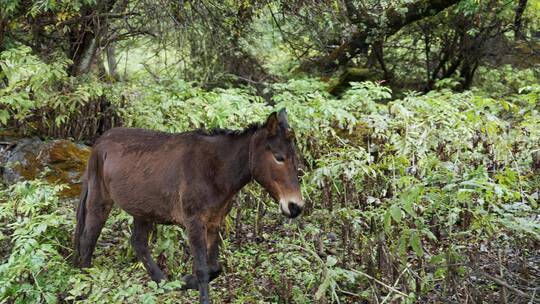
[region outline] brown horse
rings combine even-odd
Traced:
[[[138,259],[142,262],[153,280],[159,282],[166,278],[152,258],[148,246],[148,237],[154,223],[183,225],[188,233],[191,250],[194,257],[193,274],[184,276],[185,288],[199,289],[201,303],[209,303],[208,283],[221,273],[221,266],[218,261],[220,228],[225,217],[231,209],[233,196],[243,187],[253,179],[263,186],[279,204],[282,214],[292,218],[299,216],[304,203],[301,195],[297,173],[297,160],[292,131],[288,124],[286,112],[283,108],[279,113],[273,112],[262,125],[254,125],[242,131],[234,131],[218,129],[207,132],[201,130],[175,134],[171,134],[139,129],[116,128],[108,131],[96,141],[86,169],[81,197],[77,212],[77,224],[74,236],[75,249],[74,262],[78,267],[89,267],[97,239],[114,203],[134,217],[133,230],[131,241]]]

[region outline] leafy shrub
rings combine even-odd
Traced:
[[[76,78],[68,76],[66,70],[70,61],[60,54],[50,63],[45,63],[32,53],[29,47],[21,46],[0,52],[0,77],[7,80],[7,85],[0,88],[0,127],[6,127],[14,129],[23,136],[33,135],[61,137],[71,137],[79,140],[89,138],[103,131],[98,128],[114,126],[114,120],[118,118],[115,112],[110,110],[112,101],[118,101],[119,97],[114,95],[115,89],[107,84],[100,81],[94,75],[87,75]]]
[[[125,125],[175,132],[202,127],[211,128],[220,127],[241,128],[264,119],[270,111],[286,107],[295,132],[305,174],[301,181],[308,209],[300,221],[286,224],[260,187],[249,186],[239,195],[237,204],[226,220],[223,251],[226,275],[216,280],[214,297],[237,303],[260,301],[288,302],[390,300],[412,302],[430,299],[436,302],[445,299],[442,290],[468,288],[452,282],[452,278],[469,278],[473,252],[485,252],[482,246],[521,246],[521,258],[527,259],[530,246],[540,238],[540,226],[534,219],[538,216],[537,191],[540,185],[538,89],[536,85],[527,86],[504,98],[491,98],[477,91],[459,93],[443,90],[420,96],[412,93],[401,99],[389,101],[392,92],[373,82],[356,83],[339,99],[327,94],[325,83],[312,79],[297,79],[273,85],[272,107],[246,89],[220,89],[206,91],[181,80],[165,79],[151,83],[142,78],[102,90],[117,108]],[[168,268],[172,281],[161,287],[149,282],[141,263],[135,263],[129,244],[129,216],[115,211],[101,237],[115,246],[98,246],[94,268],[82,273],[71,268],[66,261],[70,253],[69,234],[73,227],[73,207],[57,200],[57,187],[35,181],[21,183],[1,191],[0,220],[9,224],[2,229],[3,239],[11,244],[7,260],[0,267],[0,299],[10,301],[53,301],[54,297],[69,300],[158,302],[191,301],[193,293],[176,292],[177,278],[190,269],[182,229],[175,227],[160,228],[155,239],[154,252]],[[489,295],[497,287],[475,283]],[[229,290],[237,291],[232,299]]]
[[[121,108],[124,120],[127,125],[173,132],[180,132],[195,128],[222,128],[226,127],[239,128],[247,125],[248,123],[264,119],[270,109],[260,97],[254,96],[241,89],[218,89],[214,91],[205,91],[181,80],[171,80],[147,86],[141,91],[139,85],[134,85],[121,91],[122,96],[127,97],[129,101],[126,106]]]
[[[328,297],[335,301],[351,293],[360,298],[370,298],[368,284],[375,276],[387,278],[387,285],[396,280],[403,281],[405,293],[394,295],[402,300],[413,301],[418,295],[410,297],[409,293],[416,290],[427,292],[434,289],[436,282],[453,271],[446,266],[450,261],[469,258],[458,240],[465,239],[471,242],[495,238],[537,239],[540,226],[530,220],[530,213],[537,209],[534,191],[539,181],[534,177],[534,156],[538,139],[535,88],[531,87],[506,99],[494,99],[470,91],[458,94],[445,90],[420,96],[413,94],[386,104],[378,103],[391,97],[388,89],[374,83],[354,83],[340,100],[326,93],[326,84],[310,79],[297,79],[274,85],[273,108],[244,90],[232,89],[206,92],[181,81],[173,81],[155,86],[140,95],[132,92],[133,100],[124,110],[124,120],[131,125],[171,131],[181,131],[196,127],[245,127],[248,123],[264,119],[270,110],[287,109],[290,121],[295,131],[306,174],[301,181],[312,214],[303,218],[307,223],[306,231],[280,245],[284,252],[268,256],[256,247],[239,247],[239,255],[231,248],[225,252],[242,261],[229,260],[235,266],[253,260],[253,256],[243,254],[245,250],[253,251],[266,275],[276,286],[276,297],[262,293],[265,297],[281,301],[304,301],[308,299]],[[339,252],[321,259],[316,245],[325,248],[324,235],[330,230],[341,240]],[[254,202],[261,194],[260,189],[251,189],[243,200]],[[431,248],[442,242],[454,244],[441,253],[432,252]],[[353,263],[347,252],[368,257],[362,264]],[[257,283],[253,282],[245,285],[245,294],[257,293]],[[241,217],[258,222],[258,217],[240,211]],[[263,199],[264,208],[274,208]],[[291,289],[287,282],[295,282],[296,288]],[[463,275],[468,269],[461,267],[458,271]],[[402,274],[398,278],[392,269]]]
[[[0,230],[2,238],[8,239],[10,248],[9,255],[5,261],[0,266],[0,302],[15,298],[17,303],[38,302],[55,303],[58,292],[63,290],[67,282],[67,275],[72,271],[65,261],[67,254],[70,250],[66,248],[73,225],[73,218],[70,206],[60,202],[56,194],[61,190],[62,186],[52,186],[39,181],[28,181],[16,184],[7,189],[0,192],[0,221],[7,224]]]

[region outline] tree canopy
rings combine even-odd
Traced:
[[[280,45],[284,56],[289,56],[298,73],[330,76],[349,67],[365,68],[371,71],[366,78],[381,72],[385,80],[396,86],[429,91],[438,80],[451,77],[460,77],[461,89],[469,88],[478,66],[505,60],[509,49],[521,48],[528,55],[535,54],[531,45],[537,43],[538,1],[480,1],[470,0],[456,1],[291,1],[283,2],[261,1],[165,1],[158,3],[151,1],[104,0],[90,1],[3,1],[0,26],[0,49],[5,50],[20,45],[29,46],[34,54],[47,61],[54,60],[59,54],[70,60],[68,72],[74,76],[104,69],[105,62],[112,77],[117,77],[118,53],[128,49],[132,43],[144,43],[152,56],[169,51],[167,66],[173,72],[208,86],[224,86],[223,79],[241,84],[255,84],[274,81],[287,76],[268,69],[268,58],[275,49],[268,48],[269,44]],[[408,67],[414,70],[417,83],[404,84],[399,74]]]

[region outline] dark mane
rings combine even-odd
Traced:
[[[230,135],[238,135],[245,134],[250,132],[254,132],[261,128],[262,125],[259,123],[254,123],[252,124],[251,124],[246,128],[242,130],[235,130],[218,128],[207,130],[209,129],[198,129],[191,131],[191,133],[199,135],[209,136]]]

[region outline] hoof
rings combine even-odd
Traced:
[[[193,289],[198,290],[198,283],[196,279],[193,275],[189,274],[190,275],[184,275],[182,278],[183,283],[184,281],[184,285],[182,286],[182,290],[184,290]]]
[[[91,267],[91,262],[89,261],[81,261],[81,259],[79,258],[74,258],[72,262],[72,263],[74,267],[82,269],[89,268]]]
[[[158,285],[162,282],[166,281],[167,279],[167,278],[164,274],[160,272],[161,273],[152,274],[151,276],[152,280],[158,284]]]

